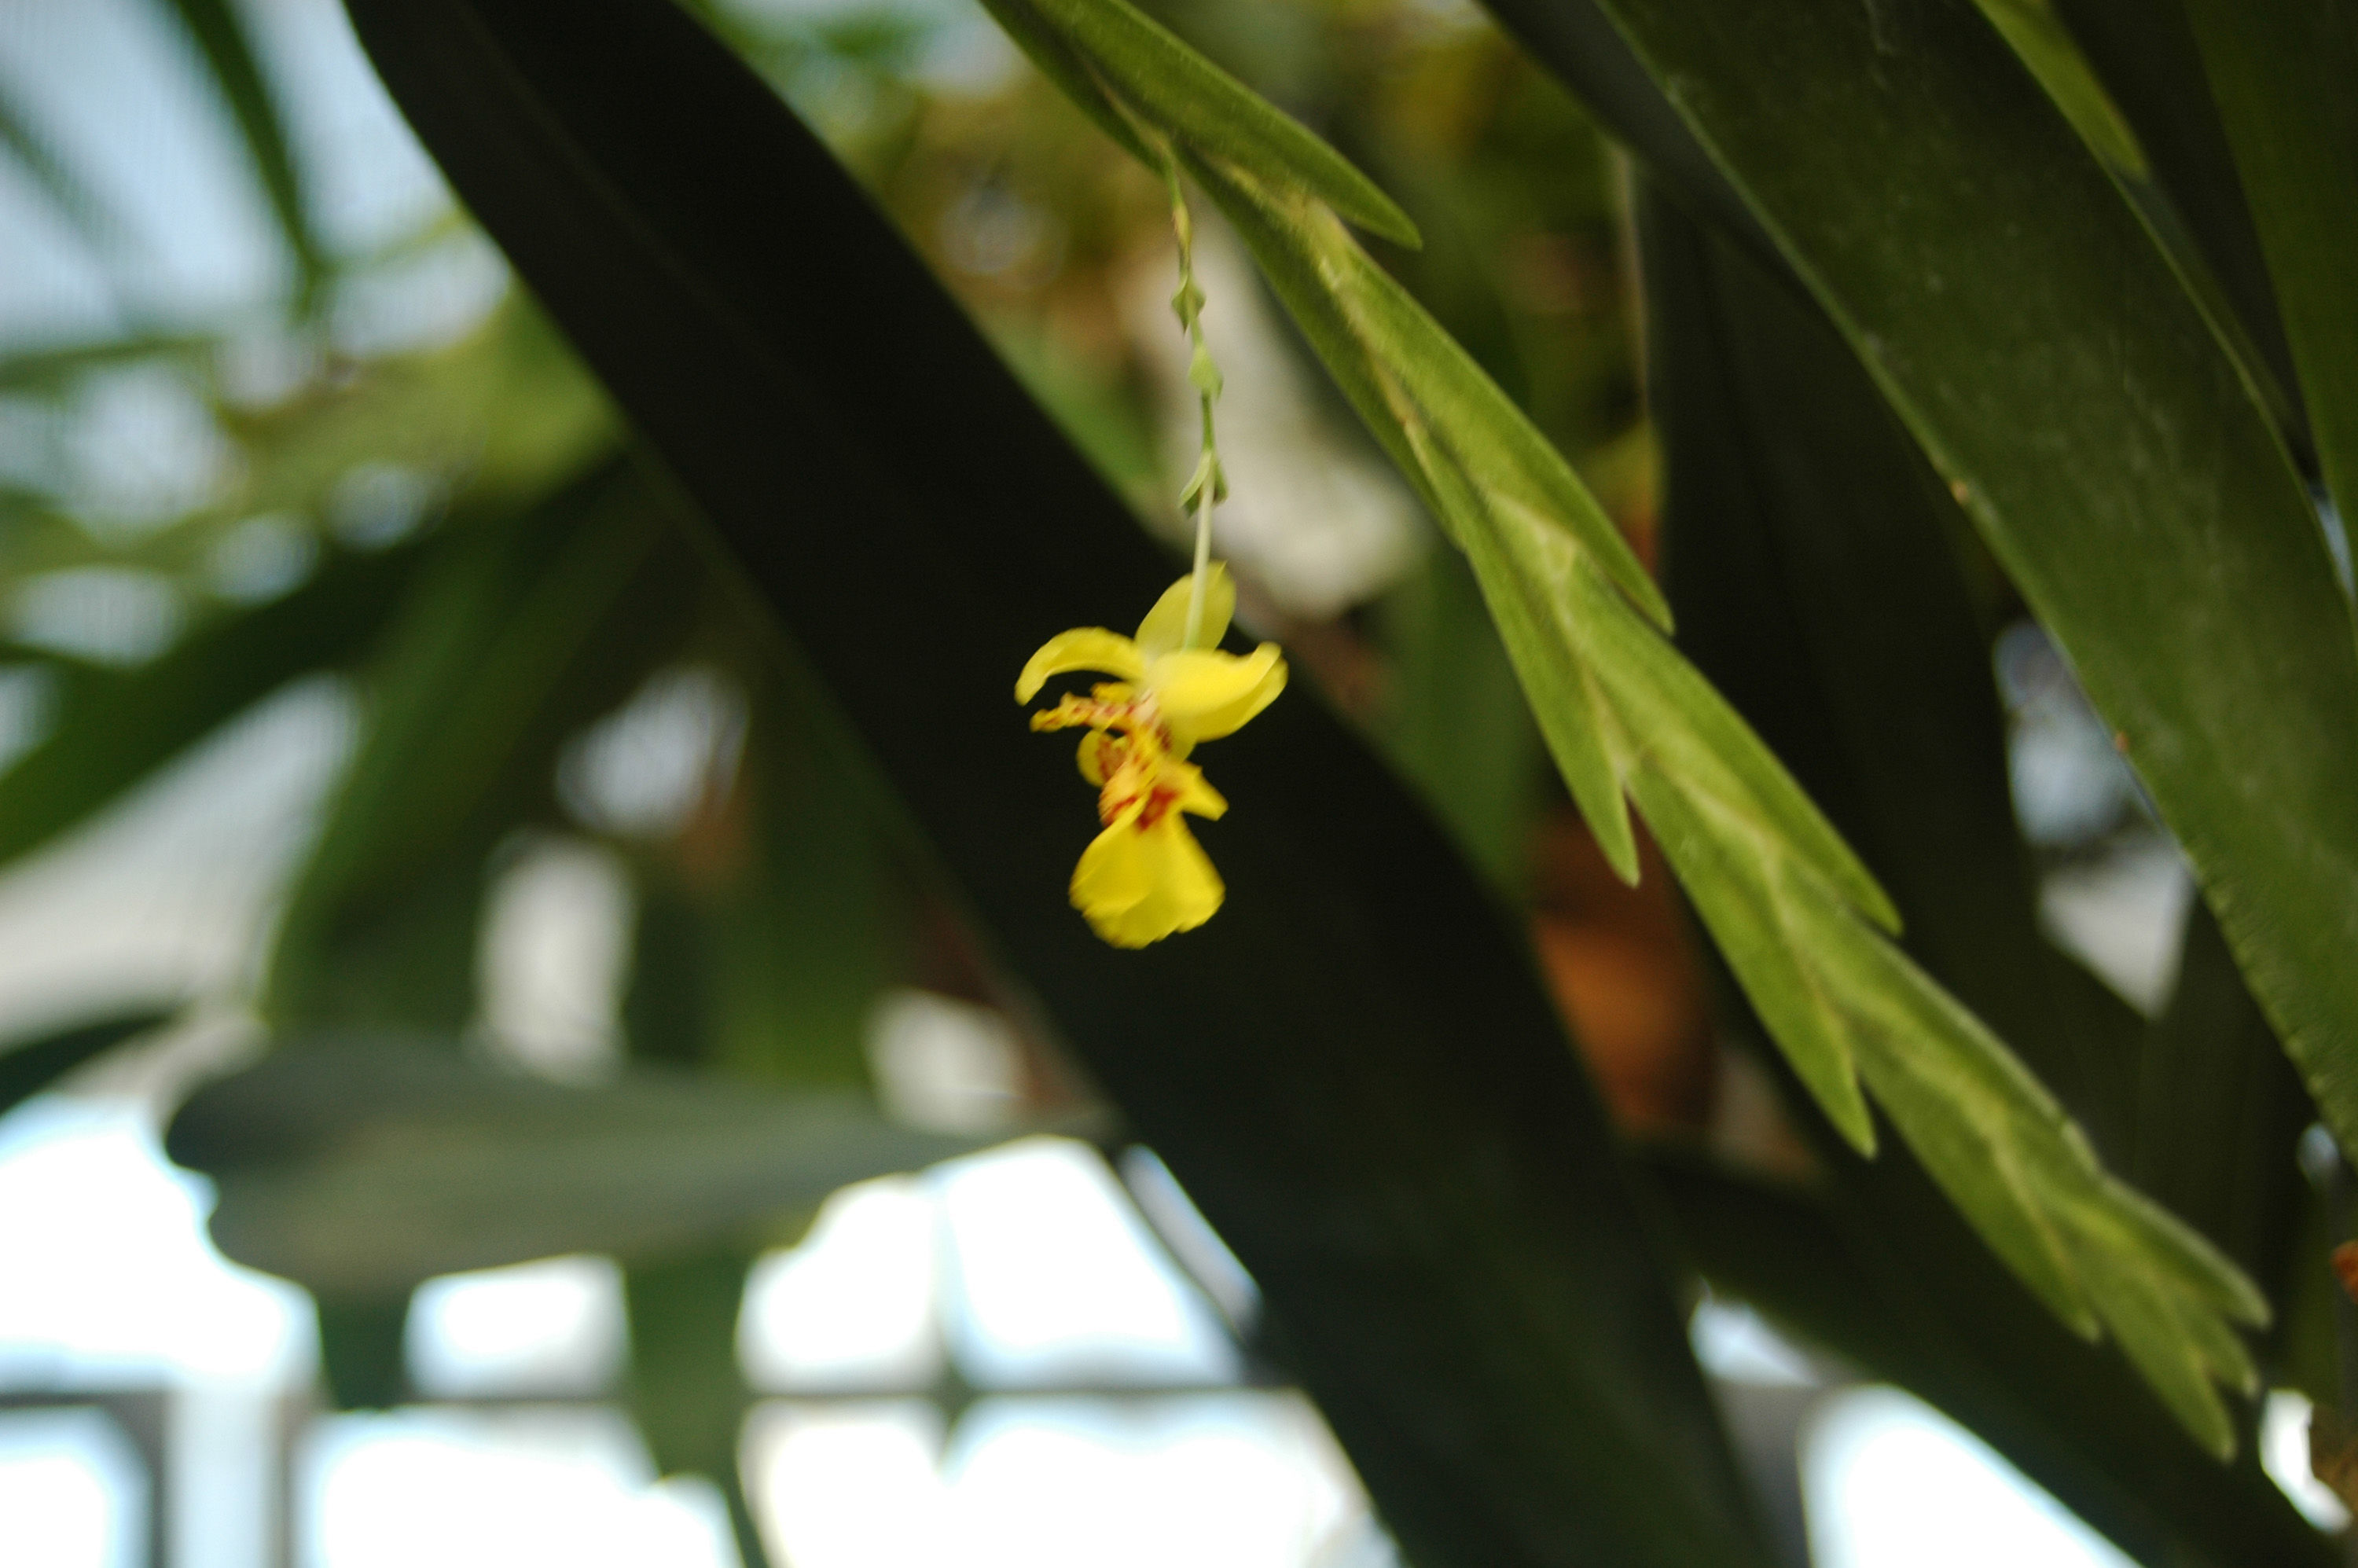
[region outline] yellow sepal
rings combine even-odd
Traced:
[[[1193,590],[1192,573],[1167,589],[1140,624],[1135,641],[1149,662],[1183,648],[1186,619]],[[1200,629],[1195,646],[1201,648],[1217,647],[1232,621],[1237,594],[1225,563],[1212,562],[1208,568]]]

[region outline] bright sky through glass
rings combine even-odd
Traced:
[[[1817,1568],[2135,1568],[2131,1562],[1970,1434],[1903,1392],[1872,1387],[1833,1394],[1819,1411],[1805,1454],[1804,1476]]]

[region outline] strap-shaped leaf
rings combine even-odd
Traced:
[[[2144,178],[2148,171],[2146,156],[2125,119],[2091,68],[2071,33],[2047,0],[1978,0],[1981,7],[2093,152],[2115,172],[2134,178]]]
[[[2107,1326],[2183,1422],[2216,1453],[2231,1451],[2234,1438],[2212,1381],[2246,1390],[2256,1377],[2228,1321],[2266,1322],[2266,1304],[2231,1263],[2101,1168],[2078,1128],[1992,1033],[1888,940],[1898,918],[1882,891],[1742,719],[1663,638],[1667,609],[1598,506],[1541,436],[1309,191],[1271,183],[1187,141],[1181,126],[1158,125],[1246,239],[1284,302],[1372,430],[1471,561],[1570,789],[1617,870],[1633,878],[1636,860],[1624,801],[1635,802],[1795,1070],[1855,1148],[1874,1146],[1863,1084],[1985,1239],[2069,1325],[2091,1337]]]
[[[2208,1034],[2209,1006],[2193,1008],[2170,1049],[2137,1051],[2144,1021],[2046,944],[2009,792],[2004,731],[1988,648],[1957,549],[1954,505],[1831,325],[1737,244],[1705,232],[1646,187],[1639,206],[1650,406],[1664,457],[1660,559],[1687,652],[1826,806],[1901,905],[1909,953],[1985,1018],[2146,1184],[2164,1162],[2169,1184],[2148,1187],[2265,1282],[2283,1278],[2277,1260],[2242,1242],[2292,1183],[2289,1129],[2243,1134],[2254,1113],[2234,1054],[2290,1078],[2280,1054]],[[1785,1227],[1749,1229],[1771,1214],[1710,1216],[1685,1229],[1711,1279],[1775,1308],[1798,1286],[1811,1309],[1801,1320],[1822,1341],[1940,1403],[2142,1563],[2313,1562],[2322,1548],[2261,1475],[2248,1444],[2237,1466],[2223,1469],[2170,1422],[2123,1358],[2074,1338],[1974,1237],[1904,1146],[1860,1160],[1795,1096],[1798,1126],[1820,1157],[1822,1178]],[[1721,986],[1725,1031],[1774,1056],[1757,1021]],[[1816,1227],[1838,1228],[1852,1259],[1830,1264],[1813,1240]],[[2177,998],[2205,989],[2201,956],[2190,949]],[[1693,1217],[1673,1170],[1665,1179],[1682,1222]],[[2152,1093],[2130,1092],[2140,1069]]]
[[[2180,1214],[2265,1282],[2288,1281],[2294,1269],[2294,1231],[2308,1186],[2296,1161],[2297,1141],[2315,1113],[2235,966],[2214,918],[2199,906],[2190,914],[2171,1001],[2147,1035],[2139,1065],[2135,1174],[2141,1186]]]
[[[1828,0],[1736,9],[1696,0],[1597,0],[1846,337],[2047,626],[2060,640],[2190,860],[2256,993],[2339,1138],[2358,1147],[2358,990],[2346,982],[2348,954],[2358,947],[2358,642],[2315,509],[2244,373],[2132,209],[2021,63],[1969,0],[1900,0],[1866,8]],[[1495,0],[1519,28],[1594,0]]]
[[[170,1013],[150,1008],[68,1028],[38,1038],[0,1045],[0,1114],[49,1087],[59,1077],[120,1044],[152,1031],[169,1021]]]
[[[1174,574],[841,168],[755,78],[665,0],[600,0],[559,10],[525,0],[365,0],[352,7],[373,59],[447,174],[708,516],[718,538],[800,643],[1007,964],[1256,1278],[1290,1368],[1321,1406],[1407,1556],[1426,1568],[1686,1568],[1766,1561],[1615,1141],[1510,925],[1398,780],[1317,701],[1280,703],[1224,746],[1218,782],[1235,808],[1204,833],[1229,889],[1217,921],[1141,954],[1105,947],[1066,905],[1065,880],[1095,827],[1065,749],[1040,745],[1008,708],[1007,684],[1045,634],[1143,611]]]
[[[1650,407],[1663,457],[1660,546],[1664,585],[1681,618],[1680,647],[1758,730],[1862,855],[1902,910],[1908,952],[1997,1032],[2109,1152],[2128,1148],[2125,1119],[2138,1019],[2050,946],[2037,925],[2037,892],[2010,792],[2004,720],[1989,656],[1990,635],[1956,546],[1968,524],[1823,314],[1745,247],[1689,220],[1647,180],[1639,204]]]
[[[385,632],[369,676],[367,730],[282,919],[267,990],[271,1013],[281,1024],[394,1021],[416,1027],[455,1028],[468,1007],[472,937],[486,856],[502,836],[545,807],[557,748],[570,732],[621,698],[664,646],[681,636],[703,574],[644,474],[618,456],[528,513],[481,525],[447,542]]]
[[[2334,0],[2187,0],[2217,110],[2225,125],[2264,250],[2327,487],[2344,524],[2358,516],[2358,290],[2352,279],[2358,254],[2358,16]]]
[[[2292,403],[2297,380],[2256,230],[2185,6],[2136,0],[2050,0],[2147,154],[2148,171],[2210,276],[2215,277],[2240,339],[2252,344],[2271,408],[2279,408],[2299,449],[2306,444],[2305,423]]]
[[[769,1558],[760,1527],[748,1503],[740,1456],[741,1435],[753,1398],[737,1354],[737,1326],[755,1252],[741,1245],[626,1268],[623,1281],[631,1358],[628,1386],[629,1409],[660,1475],[698,1474],[712,1483],[724,1499],[741,1568],[768,1568]]]
[[[200,1089],[174,1119],[166,1145],[173,1161],[210,1175],[221,1188],[211,1232],[228,1256],[341,1299],[382,1299],[432,1276],[588,1249],[660,1258],[733,1237],[780,1214],[809,1210],[840,1185],[970,1152],[977,1141],[889,1126],[855,1093],[791,1097],[725,1080],[644,1070],[598,1087],[568,1087],[499,1072],[469,1061],[453,1043],[351,1035],[291,1042],[258,1065]]]
[[[153,662],[128,671],[78,670],[63,686],[59,722],[47,737],[0,776],[0,862],[26,854],[84,820],[199,740],[282,686],[300,676],[349,664],[381,627],[414,574],[418,550],[404,547],[376,555],[342,557],[281,600],[202,627]]]

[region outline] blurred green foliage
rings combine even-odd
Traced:
[[[993,1002],[1020,1023],[1027,1067],[1021,1125],[1109,1100],[1095,1127],[1152,1141],[1250,1267],[1271,1302],[1264,1345],[1319,1399],[1409,1555],[1445,1563],[1768,1562],[1676,1314],[1696,1279],[1976,1429],[2142,1563],[2326,1562],[2331,1550],[2260,1476],[2241,1359],[2199,1244],[2089,1163],[2051,1101],[2096,1151],[2251,1278],[2277,1314],[2251,1341],[2263,1385],[2337,1390],[2321,1211],[2291,1144],[2319,1112],[2347,1141],[2358,1046],[2338,958],[2358,913],[2347,892],[2358,653],[2311,491],[2346,500],[2351,313],[2331,195],[2358,173],[2325,72],[2348,31],[2321,0],[2286,0],[2263,22],[2193,0],[2149,32],[2100,2],[1968,6],[1954,0],[1741,27],[1680,0],[1499,0],[1511,39],[1478,14],[1418,0],[1174,0],[1147,8],[1398,201],[1422,244],[1368,242],[1401,286],[1569,465],[1603,524],[1654,568],[1710,685],[1650,708],[1608,814],[1547,761],[1573,684],[1532,675],[1570,591],[1470,543],[1345,366],[1347,336],[1254,300],[1227,348],[1291,368],[1297,470],[1356,475],[1369,511],[1440,514],[1333,600],[1256,579],[1239,550],[1249,614],[1315,682],[1256,745],[1238,742],[1236,908],[1125,971],[1067,930],[1019,717],[996,696],[1066,612],[1122,625],[1181,535],[1162,184],[974,17],[908,7],[687,7],[775,92],[755,103],[664,0],[611,0],[599,14],[646,47],[647,157],[703,158],[732,125],[763,170],[794,176],[758,195],[714,159],[669,188],[569,119],[581,82],[624,46],[550,41],[514,5],[362,6],[368,42],[430,147],[532,284],[405,348],[365,348],[340,323],[385,279],[486,242],[449,208],[387,246],[341,254],[325,237],[286,84],[220,0],[154,0],[191,49],[285,252],[284,297],[261,316],[0,348],[0,652],[20,716],[0,774],[0,859],[28,860],[106,812],[274,695],[324,678],[357,705],[355,737],[271,931],[255,979],[233,993],[176,1000],[252,1011],[273,1051],[188,1106],[171,1150],[215,1175],[223,1248],[313,1287],[333,1397],[346,1405],[405,1398],[401,1338],[407,1287],[431,1274],[568,1249],[625,1262],[634,1409],[660,1465],[712,1474],[762,1552],[731,1465],[749,1396],[732,1358],[745,1262],[843,1182],[936,1159],[975,1140],[892,1125],[864,1048],[885,988],[918,983]],[[2149,1022],[2050,945],[2038,877],[2148,823],[2026,845],[2007,795],[2005,719],[1990,650],[2027,609],[2116,734],[2212,907],[2189,921],[2176,995]],[[593,845],[629,889],[617,1056],[548,1084],[485,1029],[487,911],[535,847]],[[1759,920],[1826,985],[1917,1007],[1871,1019],[1806,998],[1832,1055],[1814,1065],[1758,951],[1729,936],[1750,871],[1706,854],[1675,789],[1754,732],[1811,793],[1903,917],[1905,958],[1812,880],[1842,856],[1773,861],[1833,914]],[[1673,931],[1565,866],[1638,865],[1619,791],[1654,816],[1724,958],[1706,934],[1650,937],[1671,1002],[1713,1021],[1628,1046],[1710,1083],[1732,1049],[1779,1085],[1766,1131],[1703,1111],[1630,1160],[1547,1005],[1576,1017],[1627,1130],[1614,1019],[1658,1002],[1634,968],[1581,966],[1596,932]],[[68,219],[99,272],[126,247],[119,194],[19,103],[0,98],[0,152]],[[642,705],[691,706],[708,723],[656,806],[602,795],[585,759]],[[109,398],[161,406],[183,429],[186,472],[155,494],[89,454]],[[6,1105],[139,1036],[154,1015],[96,1022],[0,1052]],[[553,137],[610,183],[540,188],[473,157]],[[1267,172],[1192,165],[1265,261],[1282,229],[1233,199]],[[2039,1082],[1973,1055],[1981,1077],[1908,1078],[1990,1024]],[[1036,422],[900,255],[918,256],[1055,426]],[[1862,1159],[1869,1113],[1848,1084],[1846,1030],[1905,1137]],[[2071,1156],[1963,1178],[2025,1121]],[[798,118],[823,138],[891,226],[797,157]],[[2136,1360],[2090,1346],[2044,1310],[2103,1316]],[[1534,615],[1496,622],[1503,573],[1528,576]],[[1442,823],[1472,875],[1401,799],[1385,767]]]

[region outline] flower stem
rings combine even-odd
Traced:
[[[1183,508],[1192,505],[1196,517],[1191,589],[1183,646],[1192,648],[1200,644],[1209,574],[1211,518],[1215,504],[1227,494],[1226,480],[1217,449],[1214,406],[1222,388],[1222,377],[1206,341],[1200,319],[1205,298],[1193,273],[1193,221],[1181,186],[1177,157],[1167,144],[1157,139],[1153,144],[1161,153],[1177,248],[1179,287],[1171,303],[1191,343],[1188,379],[1198,394],[1201,428],[1199,457],[1188,484],[1180,498]]]

